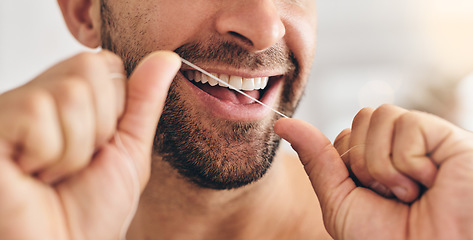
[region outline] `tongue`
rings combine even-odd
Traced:
[[[213,87],[207,84],[198,84],[198,87],[209,94],[221,100],[230,102],[236,104],[251,104],[255,102],[255,101],[233,90],[228,89],[230,88],[215,86]],[[252,97],[259,100],[260,94],[258,90],[253,90],[251,91],[243,91],[247,94]]]

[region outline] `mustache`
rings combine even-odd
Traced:
[[[282,67],[289,72],[294,71],[297,65],[294,56],[291,51],[279,44],[277,44],[261,52],[251,52],[240,45],[234,42],[229,41],[212,39],[211,41],[190,43],[183,45],[175,50],[174,52],[183,58],[198,65],[200,63],[215,63],[222,64],[237,68],[256,70],[260,68],[274,68],[275,66]]]

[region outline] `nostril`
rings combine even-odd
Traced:
[[[249,46],[254,46],[253,42],[248,38],[236,32],[232,31],[231,31],[228,33],[239,39],[246,44],[251,45]]]

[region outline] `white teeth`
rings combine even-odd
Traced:
[[[206,75],[201,75],[201,83],[207,83],[210,77],[209,77]]]
[[[220,79],[228,83],[230,78],[230,76],[226,74],[220,74],[219,76],[219,80]]]
[[[266,88],[269,78],[267,77],[263,77],[261,81],[261,89],[262,89]]]
[[[242,77],[234,76],[230,76],[229,80],[229,84],[237,89],[242,89]]]
[[[261,77],[256,77],[258,78],[254,78],[254,88],[257,89],[261,89]]]
[[[264,89],[267,85],[269,77],[244,78],[237,76],[230,76],[226,74],[221,74],[219,75],[215,73],[210,73],[214,76],[227,83],[233,87],[240,90],[244,90],[248,91],[260,89]],[[197,82],[207,83],[213,86],[218,85],[222,87],[227,87],[226,85],[200,72],[196,71],[186,71],[185,74],[188,79]]]
[[[222,83],[223,82],[218,82],[219,86],[226,87],[228,86]],[[217,78],[219,78],[218,74],[212,73],[211,74]],[[227,83],[228,83],[228,79],[227,81],[223,80],[224,81]]]
[[[254,78],[244,78],[243,80],[242,89],[245,90],[254,90],[255,88]]]
[[[198,72],[193,72],[195,73],[194,76],[194,81],[197,82],[201,82],[202,78],[202,74]]]
[[[207,76],[208,78],[208,83],[212,86],[216,86],[218,83],[218,81],[212,78]],[[199,73],[200,74],[204,76],[206,76],[205,74]]]

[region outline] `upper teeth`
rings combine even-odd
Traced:
[[[210,73],[214,76],[227,83],[233,87],[239,90],[245,90],[247,91],[259,89],[264,89],[267,85],[269,77],[244,78],[239,76],[230,76],[226,74],[222,74]],[[197,82],[207,83],[213,86],[220,85],[218,86],[227,87],[226,85],[200,72],[196,71],[186,71],[185,74],[188,79]]]

